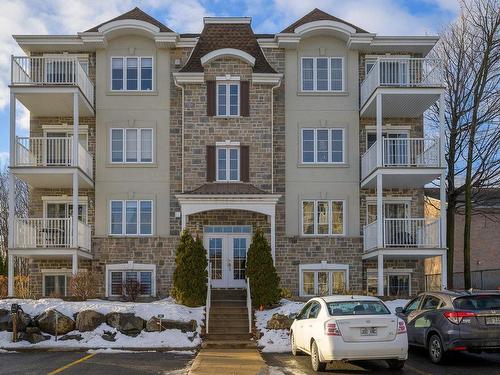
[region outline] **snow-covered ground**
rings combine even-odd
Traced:
[[[117,331],[114,342],[105,341],[101,336],[105,330],[114,332],[116,330],[103,322],[96,330],[89,332],[72,331],[68,334],[79,334],[84,338],[80,341],[75,340],[55,341],[55,337],[37,344],[31,344],[26,341],[11,343],[12,332],[0,331],[0,348],[6,349],[27,348],[109,348],[117,349],[124,348],[197,348],[201,343],[200,335],[204,311],[204,307],[192,308],[177,304],[173,299],[169,298],[149,303],[133,303],[98,300],[91,300],[83,302],[66,302],[59,299],[51,299],[29,300],[18,299],[0,300],[0,309],[10,309],[11,303],[18,303],[26,313],[33,317],[48,309],[54,308],[71,318],[75,313],[85,310],[93,310],[105,314],[112,312],[133,313],[145,320],[162,313],[165,319],[184,321],[197,320],[197,334],[194,338],[194,332],[183,333],[176,329],[171,329],[160,332],[149,332],[143,331],[136,337],[129,337]]]
[[[305,304],[301,302],[295,302],[284,299],[282,299],[279,307],[273,309],[256,312],[256,328],[263,334],[258,343],[262,348],[262,352],[270,352],[281,353],[290,351],[290,340],[288,330],[270,330],[266,329],[267,322],[270,320],[273,314],[278,313],[289,316],[292,314],[297,314]],[[403,299],[396,299],[398,300],[386,301],[385,303],[391,312],[395,312],[396,307],[404,307],[409,300]]]

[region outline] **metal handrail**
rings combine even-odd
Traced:
[[[207,283],[207,287],[206,306],[206,310],[205,327],[205,331],[208,335],[209,331],[209,314],[211,306],[211,276],[212,266],[210,261],[209,260],[207,267],[208,274]]]
[[[247,303],[248,315],[249,329],[249,333],[252,333],[252,302],[251,297],[250,282],[248,276],[246,279]]]

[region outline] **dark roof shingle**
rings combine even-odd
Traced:
[[[146,13],[136,6],[135,8],[112,19],[102,23],[85,31],[86,32],[97,32],[100,27],[110,22],[120,20],[131,19],[143,21],[147,22],[156,26],[160,29],[160,32],[172,32],[172,30],[162,23]]]
[[[180,71],[183,72],[203,72],[204,69],[201,63],[201,57],[212,51],[225,48],[229,48],[238,49],[248,53],[255,58],[255,64],[253,67],[253,73],[277,73],[266,59],[258,43],[250,25],[245,23],[206,23],[195,47],[189,59]]]
[[[356,33],[369,33],[365,30],[360,28],[359,27],[339,18],[329,14],[317,8],[316,8],[283,30],[282,29],[282,33],[293,33],[296,28],[307,23],[317,21],[324,20],[328,20],[335,21],[343,23],[352,27],[356,30]]]
[[[262,194],[269,194],[266,192],[258,188],[253,185],[245,183],[206,183],[195,189],[189,192],[184,193],[186,194],[211,195],[229,195]]]

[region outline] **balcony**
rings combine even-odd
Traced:
[[[12,249],[15,255],[46,256],[71,255],[74,250],[77,250],[83,254],[89,253],[91,249],[91,229],[89,225],[78,220],[78,236],[77,241],[74,240],[73,233],[73,222],[72,218],[15,218],[14,225],[14,245]]]
[[[374,188],[376,184],[376,175],[375,171],[379,171],[385,175],[391,175],[391,178],[383,179],[383,188],[421,187],[437,178],[441,172],[440,144],[439,139],[429,138],[383,138],[382,142],[382,164],[379,168],[377,164],[377,141],[363,154],[361,162],[361,188]]]
[[[61,57],[29,56],[12,56],[11,65],[11,89],[26,108],[30,111],[31,115],[36,117],[45,116],[73,116],[74,92],[79,93],[78,108],[80,116],[94,116],[94,85],[76,57],[62,55]]]
[[[440,223],[439,219],[433,218],[385,218],[383,221],[383,228],[382,246],[379,248],[377,234],[377,221],[372,222],[364,227],[364,245],[365,259],[377,255],[374,251],[383,250],[384,255],[409,256],[428,256],[441,255],[442,250],[440,242]]]
[[[90,153],[78,142],[78,160],[74,163],[73,156],[73,136],[69,137],[16,137],[15,152],[15,158],[11,166],[14,174],[25,181],[33,187],[56,188],[72,188],[72,174],[77,167],[79,177],[79,185],[84,188],[93,188],[93,159]]]
[[[360,94],[360,117],[375,117],[377,111],[375,98],[377,93],[383,94],[382,99],[383,117],[418,117],[434,103],[438,100],[440,94],[443,90],[443,72],[441,60],[426,58],[411,58],[379,57],[361,85]]]

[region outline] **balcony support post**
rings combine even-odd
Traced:
[[[73,207],[72,218],[72,224],[71,243],[73,248],[78,248],[78,202],[78,192],[79,186],[78,175],[78,171],[74,170],[72,177],[73,178],[72,193],[72,203]]]
[[[377,154],[377,167],[381,167],[383,158],[383,151],[382,128],[382,94],[377,94],[376,99],[376,136],[377,144],[376,148]]]
[[[8,254],[8,296],[10,297],[14,297],[14,256],[10,254]]]
[[[75,252],[73,255],[72,253],[72,274],[73,276],[77,274],[78,272],[78,256]]]
[[[79,93],[75,92],[73,95],[73,129],[72,152],[72,159],[73,157],[72,166],[78,166],[78,149],[79,127]]]
[[[377,196],[377,246],[380,250],[384,245],[384,238],[383,234],[384,229],[383,212],[383,179],[382,181],[383,176],[379,173],[377,176],[377,186],[376,190]]]
[[[12,172],[9,172],[9,183],[8,206],[9,210],[8,215],[8,248],[14,247],[14,232],[15,210],[15,177]],[[10,95],[10,134],[9,132],[10,140],[9,166],[15,166],[16,163],[15,158],[17,146],[16,143],[16,98],[15,94],[11,92]]]
[[[447,288],[447,251],[444,251],[441,257],[441,288],[442,290],[446,290]]]
[[[384,259],[383,254],[378,254],[377,259],[378,264],[377,265],[377,295],[380,296],[384,296],[384,277],[383,273],[384,269]]]

